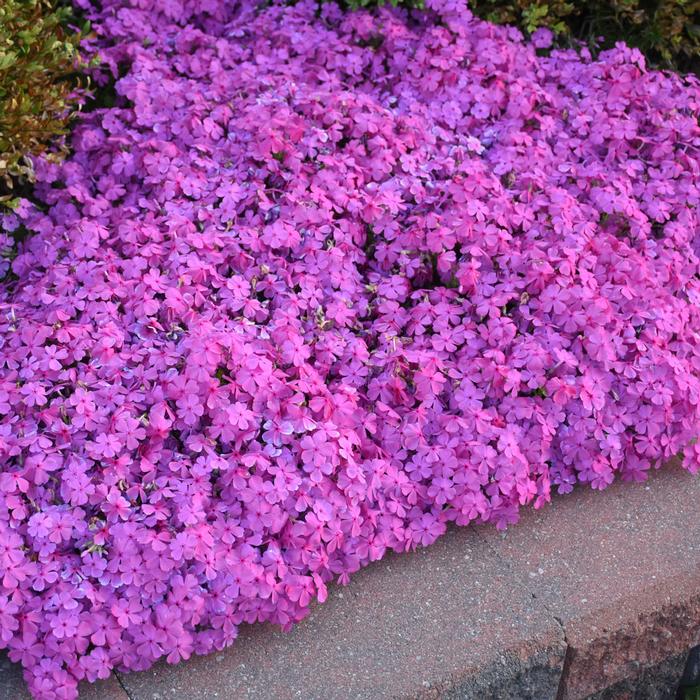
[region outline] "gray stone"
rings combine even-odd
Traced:
[[[356,574],[348,588],[332,587],[327,603],[315,607],[309,617],[287,634],[267,626],[246,627],[229,651],[195,659],[173,668],[160,665],[148,672],[125,675],[122,680],[134,700],[151,700],[157,697],[184,700],[275,699],[329,700],[448,697],[470,699],[515,697],[542,700],[555,697],[565,650],[561,628],[532,597],[528,591],[509,576],[500,559],[474,529],[455,529],[429,548],[397,556],[390,556]]]
[[[616,483],[602,493],[583,488],[566,497],[556,498],[552,507],[526,513],[519,524],[502,534],[484,528],[483,534],[521,580],[563,626],[569,647],[561,700],[580,700],[614,685],[644,688],[647,671],[685,653],[700,641],[700,480],[670,463],[643,484]],[[682,662],[676,673],[676,683],[683,669]]]

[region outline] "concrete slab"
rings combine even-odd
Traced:
[[[672,698],[684,663],[674,664],[673,678],[669,677],[668,659],[684,656],[690,648],[700,642],[700,481],[675,465],[668,465],[642,484],[615,484],[601,494],[583,488],[568,496],[557,498],[553,507],[526,513],[519,524],[502,534],[486,529],[481,532],[511,569],[563,625],[569,647],[560,700],[580,700],[615,685],[623,692],[641,691],[654,684],[649,674],[657,667],[663,669],[664,683]]]
[[[471,700],[511,698],[521,700],[672,700],[688,649],[700,643],[700,480],[670,464],[643,484],[616,484],[601,494],[581,488],[539,512],[525,511],[520,523],[502,535],[490,527],[454,529],[431,547],[410,554],[392,555],[356,574],[348,588],[331,587],[328,600],[288,634],[266,625],[245,626],[232,649],[174,666],[161,664],[146,672],[119,675],[127,694],[114,677],[102,685],[81,687],[81,700],[381,700],[388,698]],[[0,700],[30,700],[18,668],[0,656]]]
[[[356,574],[348,588],[332,587],[327,603],[315,607],[310,616],[288,634],[260,625],[245,628],[232,648],[223,653],[195,659],[175,667],[161,665],[147,672],[120,676],[132,700],[227,700],[234,699],[327,700],[458,697],[463,699],[514,698],[545,700],[556,696],[565,651],[562,630],[522,585],[518,586],[483,539],[472,529],[457,529],[427,549],[390,557]]]

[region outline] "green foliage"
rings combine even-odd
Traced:
[[[683,692],[684,692],[684,700],[700,700],[700,686],[696,686],[691,688],[685,688]]]
[[[604,39],[603,47],[609,46],[621,40],[642,50],[652,61],[665,66],[697,71],[700,58],[700,0],[590,0],[586,3],[563,0],[472,0],[471,5],[477,14],[497,23],[514,23],[529,33],[540,27],[548,27],[564,37],[572,37],[593,43],[601,35]]]
[[[60,157],[63,147],[59,139],[66,131],[72,111],[81,105],[82,94],[77,71],[80,64],[77,48],[82,35],[67,28],[71,10],[64,7],[55,7],[47,0],[0,0],[0,201],[7,200],[14,189],[32,179],[31,155],[43,152],[50,146],[54,157]]]
[[[560,42],[565,44],[573,39],[582,40],[593,46],[598,44],[598,38],[603,37],[601,48],[609,47],[621,40],[642,50],[652,62],[660,66],[700,72],[700,0],[588,0],[584,2],[576,0],[469,0],[470,7],[478,16],[500,24],[514,24],[528,34],[541,27],[548,27],[559,35]],[[420,7],[423,0],[338,0],[347,7],[356,8],[387,4]]]

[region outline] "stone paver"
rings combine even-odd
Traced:
[[[153,670],[121,677],[133,700],[173,699],[184,700],[275,699],[334,700],[432,697],[554,699],[564,658],[563,636],[559,625],[548,617],[523,587],[518,589],[495,554],[472,528],[452,531],[428,549],[390,557],[358,573],[347,588],[332,587],[327,603],[320,605],[288,635],[266,626],[245,627],[231,650],[173,667],[159,666]]]
[[[286,634],[268,625],[244,626],[235,645],[224,652],[196,658],[174,667],[161,664],[146,672],[119,676],[131,700],[381,700],[388,698],[487,700],[664,700],[673,698],[688,649],[700,643],[700,480],[670,464],[643,484],[616,484],[600,494],[583,488],[540,511],[526,511],[519,524],[502,534],[489,527],[455,529],[431,547],[408,554],[389,556],[355,575],[348,588],[331,587],[328,602],[315,606],[308,618]],[[0,657],[0,700],[29,700],[18,669]],[[84,688],[87,700],[128,700],[115,678],[96,687]]]
[[[615,484],[601,494],[585,489],[557,499],[553,507],[526,513],[519,524],[504,534],[484,529],[483,533],[520,579],[563,625],[569,647],[561,700],[579,700],[614,685],[618,689],[615,698],[648,698],[675,697],[675,687],[683,669],[682,659],[689,649],[700,642],[700,479],[670,464],[642,484]],[[659,677],[668,694],[660,694],[653,677]],[[667,663],[678,656],[679,662]]]
[[[0,652],[0,700],[32,700],[23,678],[20,665],[12,663],[5,653]],[[119,683],[118,679],[113,675],[108,679],[93,684],[83,683],[79,686],[80,700],[129,700],[128,696]]]

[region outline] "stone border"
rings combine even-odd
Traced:
[[[582,488],[539,511],[526,510],[520,523],[501,534],[491,527],[454,528],[432,546],[409,554],[391,555],[356,574],[348,588],[332,587],[327,603],[315,606],[308,618],[286,634],[268,625],[245,626],[233,648],[175,666],[161,664],[146,672],[114,676],[98,685],[81,688],[81,700],[240,700],[458,699],[607,700],[674,698],[689,648],[700,644],[700,480],[670,464],[642,484],[615,484],[601,494]],[[29,699],[17,667],[0,661],[0,700]]]

